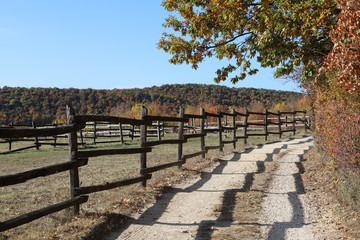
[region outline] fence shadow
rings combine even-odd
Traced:
[[[102,237],[108,234],[113,231],[115,231],[119,228],[125,225],[128,225],[131,218],[127,216],[121,214],[111,213],[107,213],[105,214],[101,214],[101,217],[105,218],[105,220],[103,223],[96,226],[92,229],[92,231],[85,236],[80,239],[87,240],[95,240],[102,239]],[[86,216],[93,216],[98,217],[99,215],[98,213],[94,213],[90,212],[92,213],[86,213]]]
[[[292,228],[300,228],[306,225],[304,222],[304,213],[303,206],[298,195],[305,194],[305,190],[303,182],[301,175],[304,171],[304,168],[301,162],[296,162],[296,165],[299,171],[300,172],[292,174],[295,184],[295,191],[287,193],[290,204],[292,208],[292,217],[291,221],[287,222],[275,222],[270,229],[267,240],[278,240],[285,239],[286,235],[286,230]]]
[[[219,160],[219,164],[210,172],[202,172],[199,180],[190,186],[184,189],[176,188],[167,188],[154,205],[147,209],[140,215],[138,219],[130,219],[114,234],[106,239],[111,240],[115,240],[132,224],[151,226],[155,224],[170,225],[174,225],[173,223],[160,222],[156,221],[165,213],[166,209],[176,194],[181,193],[190,193],[198,190],[212,178],[215,174],[222,174],[224,169],[228,164],[230,162],[240,161],[241,157],[241,154],[247,154],[252,152],[255,148],[249,148],[241,153],[234,153],[234,156],[229,160]],[[266,171],[265,161],[273,161],[273,155],[279,153],[283,146],[282,147],[273,149],[271,153],[266,154],[266,158],[262,161],[256,161],[257,171],[245,174],[245,181],[241,188],[235,189],[229,189],[224,192],[219,217],[214,221],[209,221],[205,220],[198,223],[188,224],[175,224],[175,225],[182,226],[186,225],[189,226],[194,225],[198,226],[195,239],[211,239],[211,228],[216,227],[221,227],[230,226],[233,221],[233,214],[236,203],[236,194],[240,192],[247,192],[250,190],[253,183],[255,174],[260,174]],[[249,224],[248,222],[243,224]]]
[[[195,191],[199,189],[207,182],[211,179],[213,175],[217,174],[221,174],[223,170],[228,163],[228,161],[220,160],[218,165],[210,172],[200,172],[200,179],[192,185],[188,187],[183,189],[170,187],[164,189],[163,193],[157,200],[154,205],[147,209],[140,215],[138,219],[128,219],[127,223],[120,228],[116,233],[116,236],[110,236],[109,240],[114,240],[122,234],[131,224],[150,225],[154,225],[157,221],[163,214],[170,203],[176,194],[181,193],[186,193],[184,192],[190,193]],[[149,216],[151,216],[150,221],[149,220]],[[165,222],[160,224],[166,224]]]
[[[264,161],[256,161],[257,168],[257,172],[248,173],[246,174],[244,183],[242,187],[237,189],[230,189],[225,191],[224,193],[222,205],[219,217],[214,221],[205,220],[201,222],[198,227],[197,232],[195,239],[197,240],[206,239],[211,239],[212,231],[213,227],[228,227],[232,225],[233,219],[234,211],[236,204],[236,193],[242,193],[250,191],[253,184],[255,174],[259,174],[264,173],[266,169],[265,165],[265,161],[273,161],[273,156],[279,153],[282,148],[280,148],[275,148],[271,153],[267,153]],[[237,153],[234,157],[233,161],[236,159],[239,160],[241,156],[241,153]],[[243,223],[249,225],[260,225],[262,224],[256,223]],[[243,224],[242,222],[238,224]]]

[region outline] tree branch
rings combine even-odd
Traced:
[[[249,34],[252,34],[252,32],[246,32],[248,33],[244,33],[234,37],[230,39],[229,40],[222,43],[217,44],[212,46],[201,47],[201,48],[206,49],[210,49],[215,48],[221,46],[223,46],[229,43],[234,41],[238,38]]]
[[[306,51],[311,52],[317,54],[321,56],[327,56],[329,52],[328,53],[324,53],[316,50],[315,49],[311,49],[306,47],[304,47],[304,51],[305,49]]]

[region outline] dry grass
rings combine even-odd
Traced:
[[[81,215],[74,217],[70,215],[67,209],[24,225],[0,233],[0,239],[97,239],[101,236],[119,227],[131,213],[138,211],[160,194],[163,187],[171,185],[192,174],[196,174],[204,168],[214,164],[216,158],[220,153],[216,150],[211,150],[205,160],[199,157],[188,160],[181,170],[176,167],[171,168],[154,173],[146,189],[140,188],[137,184],[106,191],[90,194],[89,201],[81,205]],[[0,222],[34,210],[68,199],[69,195],[69,176],[68,171],[43,178],[34,179],[21,184],[0,188]],[[91,158],[88,165],[80,168],[81,187],[124,179],[139,175],[139,154],[131,155],[108,156]],[[60,147],[42,146],[39,152],[33,149],[7,155],[0,155],[0,175],[6,175],[66,161],[68,160],[68,154],[67,147]],[[177,160],[177,145],[156,146],[148,156],[148,166],[160,164]],[[188,143],[184,144],[184,154],[201,150],[199,140],[189,139]],[[90,145],[86,147],[106,148],[119,147],[120,144],[104,144]],[[254,137],[248,141],[247,147],[264,142],[263,138]],[[207,137],[207,145],[218,145],[218,140],[216,135]],[[130,147],[139,146],[138,139],[128,143],[120,147]],[[233,151],[232,144],[227,144],[224,149],[225,154]],[[246,147],[239,141],[235,151],[242,151]],[[272,136],[269,141],[275,140],[278,136]],[[258,193],[254,191],[254,200]],[[167,137],[174,138],[174,134]]]
[[[321,218],[317,221],[329,224],[325,221],[330,221],[330,223],[336,223],[337,227],[335,230],[339,231],[343,235],[341,239],[360,239],[360,216],[359,203],[349,199],[350,193],[347,197],[343,188],[349,189],[349,185],[344,187],[345,182],[339,182],[334,169],[329,169],[325,163],[324,157],[318,149],[315,147],[306,154],[303,164],[306,171],[303,175],[304,184],[306,188],[307,193],[313,195],[313,202],[321,216],[331,213],[328,219]],[[359,174],[355,175],[348,175],[348,181],[354,182],[359,180]],[[358,190],[356,194],[360,194]]]

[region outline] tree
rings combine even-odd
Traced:
[[[338,88],[339,87],[351,94],[360,94],[360,19],[360,5],[358,1],[354,0],[345,1],[343,0],[338,1],[338,7],[342,10],[338,17],[338,22],[335,29],[331,31],[330,36],[334,44],[334,46],[331,52],[327,57],[323,65],[319,70],[323,73],[332,72],[336,71]]]
[[[191,64],[193,69],[197,69],[200,63],[206,59],[214,56],[219,59],[228,59],[230,64],[216,71],[215,83],[228,79],[230,73],[235,72],[230,80],[234,83],[256,73],[258,69],[251,67],[251,60],[255,59],[264,67],[278,67],[274,76],[278,77],[290,74],[296,67],[303,66],[303,78],[313,76],[318,66],[322,64],[324,58],[331,50],[333,45],[328,33],[336,22],[336,5],[334,0],[264,0],[260,1],[252,0],[163,0],[162,5],[168,12],[175,12],[175,16],[169,16],[163,26],[172,29],[176,33],[164,33],[157,47],[173,55],[169,61],[174,64]]]

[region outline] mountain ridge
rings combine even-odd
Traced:
[[[102,89],[52,88],[46,88],[4,87],[0,88],[0,124],[4,125],[12,122],[23,124],[31,122],[32,120],[38,123],[52,123],[55,119],[65,121],[65,106],[70,105],[74,108],[77,114],[110,114],[115,108],[130,109],[137,104],[145,104],[157,103],[160,105],[164,105],[172,111],[176,111],[179,106],[197,106],[204,104],[217,106],[240,107],[247,107],[256,102],[262,103],[266,108],[280,102],[284,102],[295,101],[304,95],[298,92],[274,90],[250,88],[239,88],[222,86],[213,84],[209,85],[203,84],[163,84],[165,85],[142,88],[122,89],[114,89],[110,90]]]

